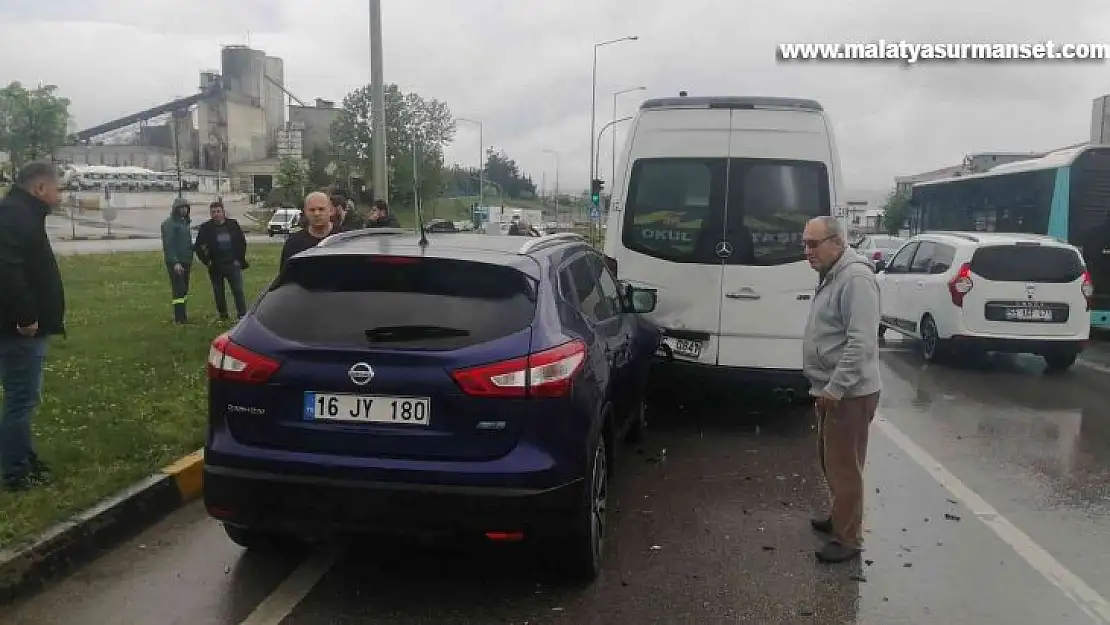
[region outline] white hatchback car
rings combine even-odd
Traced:
[[[1090,337],[1090,299],[1094,289],[1079,249],[1046,236],[1019,233],[941,232],[913,236],[885,263],[877,263],[881,300],[880,337],[888,329],[921,341],[923,355],[929,362],[976,356],[989,351],[1039,354],[1045,358],[1049,371],[1064,371],[1072,365]]]

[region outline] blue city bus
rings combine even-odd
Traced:
[[[1110,329],[1110,146],[1082,145],[1052,152],[1040,158],[1003,164],[983,172],[914,184],[910,204],[909,227],[911,234],[934,231],[957,231],[1016,232],[1042,234],[1070,243],[1081,249],[1094,287],[1091,309],[1091,327]]]

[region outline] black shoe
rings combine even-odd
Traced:
[[[52,471],[47,463],[37,458],[33,458],[30,462],[30,476],[37,480],[41,480],[48,479],[51,475]]]
[[[33,479],[29,473],[25,474],[4,476],[3,481],[5,490],[12,492],[22,492],[30,489],[38,483]]]
[[[846,546],[836,541],[830,541],[821,549],[815,552],[815,554],[818,560],[825,563],[838,563],[848,561],[859,556],[862,550]]]
[[[832,525],[831,518],[825,518],[821,519],[813,519],[810,521],[812,529],[820,533],[831,534],[832,530]]]

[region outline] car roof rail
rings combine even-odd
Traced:
[[[328,236],[317,245],[322,246],[331,245],[340,242],[371,236],[382,235],[392,235],[411,234],[411,229],[388,227],[390,228],[365,228],[332,234]]]
[[[517,254],[524,255],[554,245],[565,242],[579,241],[587,244],[587,240],[583,235],[571,232],[561,232],[530,239],[523,244]]]

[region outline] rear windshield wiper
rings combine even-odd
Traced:
[[[412,325],[402,325],[400,326],[381,326],[366,330],[365,335],[368,340],[375,343],[388,342],[401,342],[421,339],[452,338],[470,336],[470,331],[463,329],[438,326]]]

